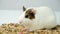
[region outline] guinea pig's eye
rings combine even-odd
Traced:
[[[28,15],[25,15],[25,18],[28,18]]]

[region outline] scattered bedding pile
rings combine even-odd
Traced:
[[[56,29],[54,30],[48,29],[42,30],[38,30],[32,31],[30,32],[25,30],[25,26],[18,24],[11,23],[9,24],[4,24],[0,25],[0,34],[60,34],[60,26],[56,26]]]

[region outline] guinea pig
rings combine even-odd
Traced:
[[[23,13],[20,15],[19,19],[19,23],[24,24],[26,26],[28,26],[26,27],[30,30],[28,31],[33,31],[39,29],[47,28],[48,29],[55,27],[57,25],[56,21],[56,17],[54,11],[50,8],[45,6],[37,7],[31,7],[27,8],[23,6]]]

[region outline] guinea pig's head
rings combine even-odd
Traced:
[[[27,8],[23,6],[23,12],[25,12],[25,14],[24,18],[30,19],[32,19],[30,20],[35,19],[36,10],[33,8]]]
[[[35,19],[36,10],[33,8],[27,8],[23,6],[23,16],[21,15],[22,16],[20,20],[23,22],[24,22],[28,21],[26,22],[31,21],[34,19]]]

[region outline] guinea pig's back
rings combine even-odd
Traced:
[[[35,17],[36,21],[38,21],[37,25],[38,24],[41,24],[42,25],[46,28],[51,28],[56,26],[56,17],[53,10],[51,8],[47,7],[43,6],[45,7],[41,7],[35,8],[36,10],[36,16],[35,14],[36,19]]]

